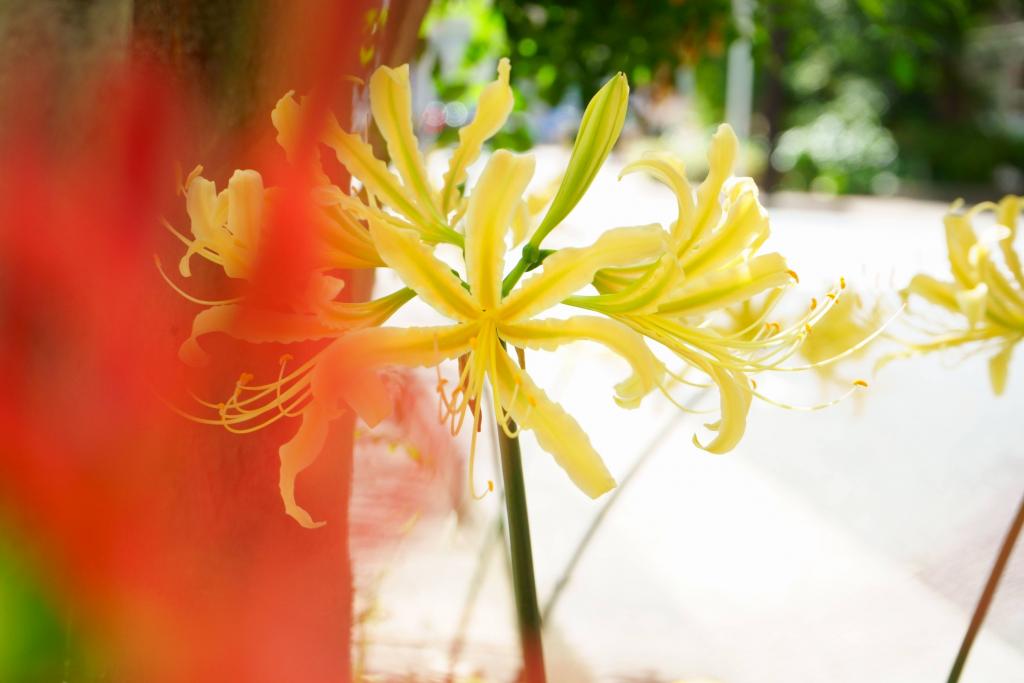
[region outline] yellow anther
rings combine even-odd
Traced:
[[[787,272],[793,280],[797,283],[799,283],[799,278],[798,274],[794,271],[792,270],[788,270]]]
[[[812,331],[812,327],[809,323],[805,323],[804,329],[807,335],[810,335]]]
[[[844,277],[840,277],[840,288],[845,290],[846,286],[846,282]]]
[[[859,387],[866,388],[868,387],[868,383],[866,381],[857,379],[859,380],[854,381],[853,383],[854,385]]]
[[[810,309],[812,311],[816,309],[818,305],[818,302],[816,298],[812,298],[811,300]]]
[[[488,491],[493,493],[494,489],[494,484],[493,480],[488,480],[487,483]]]
[[[528,402],[531,407],[536,407],[536,401],[534,397],[532,396],[528,396],[527,399]]]
[[[834,300],[836,299],[836,297],[835,293],[831,292],[830,291],[827,295],[829,299]]]
[[[755,379],[751,378],[750,380],[751,386],[755,391],[757,388],[757,383]]]

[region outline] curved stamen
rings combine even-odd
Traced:
[[[238,297],[220,300],[209,300],[201,299],[192,295],[185,291],[170,279],[163,268],[162,263],[158,255],[153,255],[156,268],[162,279],[178,294],[187,300],[193,303],[204,306],[215,306],[239,303],[243,298]]]

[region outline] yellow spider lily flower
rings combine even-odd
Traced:
[[[633,268],[606,269],[597,274],[594,283],[599,295],[570,297],[567,304],[606,314],[669,349],[690,368],[695,369],[719,388],[721,418],[705,426],[717,434],[705,445],[694,436],[694,444],[710,452],[724,453],[736,446],[744,432],[751,399],[759,395],[750,376],[761,371],[805,369],[781,366],[793,355],[838,297],[839,290],[828,293],[824,305],[816,306],[786,328],[766,320],[785,289],[798,279],[779,253],[758,254],[769,233],[769,224],[752,180],[732,178],[738,144],[731,127],[723,124],[712,138],[707,177],[696,190],[692,188],[679,161],[666,155],[651,155],[624,168],[623,175],[643,169],[675,192],[678,216],[670,228],[669,250],[656,262]],[[725,333],[710,323],[729,309],[762,295],[768,297],[765,311],[747,329]],[[677,376],[685,385],[694,383]]]
[[[202,166],[197,166],[184,184],[187,211],[190,221],[191,239],[168,224],[167,228],[188,247],[179,264],[179,271],[184,278],[191,276],[191,257],[198,255],[220,266],[229,278],[247,279],[260,246],[261,235],[268,216],[280,213],[275,203],[282,198],[278,188],[265,188],[260,174],[254,170],[236,170],[230,178],[226,189],[218,193],[214,182],[201,176]],[[313,210],[310,218],[318,248],[316,268],[325,270],[334,268],[349,269],[370,268],[383,265],[366,229],[348,214],[329,202],[318,202],[326,206],[316,206],[315,199],[310,199]]]
[[[367,229],[330,199],[335,189],[316,163],[313,179],[318,188],[265,188],[260,174],[252,170],[236,170],[224,191],[217,193],[215,184],[201,176],[202,168],[198,166],[184,183],[187,211],[191,225],[191,238],[166,225],[188,248],[179,266],[182,276],[190,276],[190,258],[196,254],[222,267],[227,277],[249,279],[264,238],[268,220],[291,220],[300,215],[312,238],[307,286],[289,294],[284,310],[251,304],[245,297],[221,301],[203,301],[184,292],[161,271],[168,283],[189,300],[207,307],[195,316],[189,338],[182,345],[178,355],[190,365],[205,365],[210,361],[199,342],[206,334],[221,333],[247,343],[295,343],[311,341],[327,342],[326,349],[353,330],[380,325],[415,295],[407,287],[374,301],[359,303],[336,301],[345,282],[327,273],[340,269],[370,268],[384,265]],[[290,354],[282,357],[277,379],[257,385],[248,373],[239,378],[229,398],[219,402],[198,401],[215,416],[187,416],[240,434],[258,430],[283,418],[298,416],[310,401],[312,372],[326,352],[322,350],[296,366]],[[286,510],[309,527],[314,521],[294,501],[295,477],[312,459],[308,452],[281,450],[280,486]],[[280,143],[291,159],[298,134],[298,104],[284,98],[272,115]]]
[[[925,274],[916,274],[904,292],[906,298],[916,296],[961,319],[960,325],[932,331],[930,341],[909,344],[909,353],[920,353],[973,344],[982,349],[993,347],[997,349],[989,363],[991,385],[995,394],[1003,394],[1013,348],[1024,336],[1024,275],[1014,243],[1020,213],[1024,207],[1024,197],[1008,195],[997,203],[985,202],[961,212],[962,201],[956,202],[945,217],[945,229],[952,281],[941,280]],[[994,211],[996,226],[980,234],[974,227],[973,220],[979,213]]]
[[[377,371],[390,365],[434,366],[446,359],[465,358],[458,384],[450,393],[439,380],[443,414],[457,433],[470,413],[475,433],[481,422],[481,396],[486,382],[493,388],[497,422],[510,432],[513,420],[521,429],[530,429],[577,486],[592,498],[614,487],[614,480],[580,426],[542,391],[509,356],[506,347],[552,350],[572,341],[588,340],[603,344],[630,363],[632,375],[616,387],[618,402],[631,407],[660,383],[661,366],[638,334],[619,322],[595,316],[537,320],[536,316],[589,284],[599,269],[632,266],[656,259],[664,251],[666,234],[657,226],[611,229],[588,247],[562,249],[545,260],[541,269],[506,296],[502,291],[506,235],[534,167],[534,158],[499,150],[491,156],[469,199],[465,220],[465,257],[467,282],[463,283],[433,252],[416,231],[398,227],[387,221],[370,219],[370,230],[381,257],[422,300],[455,323],[445,326],[421,328],[378,327],[353,332],[328,348],[311,374],[312,400],[303,413],[303,424],[295,438],[281,452],[314,454],[322,447],[327,422],[346,404],[372,426],[388,415],[392,403]],[[302,511],[290,511],[302,522]]]
[[[334,117],[327,118],[323,141],[334,150],[339,160],[362,185],[369,196],[365,203],[354,200],[341,191],[325,194],[324,199],[346,209],[360,219],[388,220],[406,228],[417,230],[424,239],[432,243],[443,242],[461,244],[462,236],[452,228],[448,215],[460,208],[461,197],[460,186],[464,183],[468,167],[479,157],[485,142],[503,126],[513,106],[513,97],[509,82],[509,60],[500,60],[497,80],[487,86],[480,99],[475,119],[459,130],[459,145],[451,159],[440,191],[431,185],[413,129],[408,64],[393,68],[385,66],[378,68],[371,77],[369,86],[371,110],[398,175],[393,174],[384,162],[375,157],[371,146],[360,135],[345,132]],[[289,92],[276,105],[273,117],[279,131],[279,139],[286,149],[294,146],[294,130],[301,115],[301,106]],[[380,209],[378,201],[395,213],[390,215]]]
[[[865,356],[871,341],[877,338],[876,332],[886,327],[887,314],[880,298],[870,301],[867,294],[856,290],[845,292],[837,298],[833,309],[814,326],[813,333],[805,337],[799,353],[824,380],[839,380],[836,371],[840,364],[830,361],[839,357],[850,360]]]
[[[178,234],[188,247],[178,266],[182,276],[189,277],[191,256],[197,254],[221,266],[229,278],[245,278],[258,247],[259,229],[262,222],[264,199],[264,187],[260,174],[252,170],[236,170],[229,180],[227,188],[218,194],[215,183],[200,176],[203,167],[197,167],[188,178],[185,189],[187,211],[191,225],[192,240]]]
[[[462,246],[464,238],[459,229],[469,205],[463,190],[469,167],[480,157],[484,145],[505,123],[515,102],[509,81],[511,67],[507,58],[499,61],[497,79],[484,88],[474,118],[458,131],[459,142],[451,157],[440,188],[432,185],[413,130],[412,101],[408,65],[378,68],[369,79],[369,96],[372,115],[384,140],[397,175],[375,156],[370,145],[357,134],[345,132],[335,119],[329,117],[323,139],[347,170],[362,183],[367,196],[363,202],[337,190],[323,193],[325,203],[333,202],[360,220],[391,223],[395,227],[415,230],[426,243],[450,243]],[[517,200],[512,226],[516,242],[522,241],[533,224],[532,216],[548,207],[531,240],[534,257],[523,268],[539,266],[536,244],[563,220],[582,197],[617,139],[624,123],[629,91],[624,74],[617,74],[596,94],[587,107],[565,172],[550,201],[544,192]],[[290,132],[299,117],[300,106],[290,92],[278,102],[274,118],[286,147],[295,136]]]
[[[864,356],[871,343],[877,339],[879,330],[886,328],[888,317],[880,297],[873,297],[845,286],[842,281],[840,293],[830,311],[813,325],[813,334],[805,335],[797,354],[808,363],[807,368],[819,374],[822,380],[850,385],[851,380],[838,374],[839,360],[853,360]],[[768,321],[780,299],[781,290],[777,290],[771,295],[748,300],[727,310],[727,324],[715,326],[726,334],[748,339],[755,338],[765,329],[772,330],[781,323]],[[809,310],[815,310],[820,305],[817,298],[811,298]]]
[[[186,415],[197,422],[222,426],[235,433],[246,433],[263,428],[283,418],[298,416],[310,401],[312,372],[334,343],[353,330],[380,325],[415,295],[407,288],[368,303],[348,303],[336,300],[345,282],[324,272],[335,269],[366,268],[382,263],[368,232],[348,215],[334,207],[314,208],[310,226],[317,240],[307,288],[288,300],[288,310],[267,309],[251,305],[244,298],[224,301],[203,301],[188,295],[167,279],[175,289],[197,304],[208,306],[195,316],[189,338],[182,344],[179,354],[187,364],[202,366],[210,360],[199,344],[202,337],[218,332],[248,343],[327,341],[329,346],[296,367],[289,367],[291,356],[282,357],[277,379],[257,385],[248,373],[240,377],[228,399],[218,402],[198,401],[216,417]],[[189,257],[196,253],[221,266],[229,277],[244,278],[249,276],[265,217],[275,210],[273,192],[264,189],[258,172],[241,170],[233,175],[227,190],[217,195],[212,182],[194,176],[187,189],[188,210],[192,221],[192,240],[174,231],[189,247],[180,267],[187,277]],[[312,461],[308,451],[282,449],[280,483],[285,509],[306,526],[314,526],[311,517],[294,502],[294,477]]]

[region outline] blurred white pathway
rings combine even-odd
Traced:
[[[996,400],[989,391],[986,358],[977,356],[958,364],[938,358],[913,359],[888,366],[872,383],[868,394],[817,414],[792,412],[755,402],[744,443],[727,456],[710,456],[689,444],[700,416],[681,416],[659,396],[650,396],[639,410],[624,413],[611,401],[611,387],[624,373],[624,365],[598,347],[584,345],[554,354],[530,353],[529,372],[582,423],[620,478],[648,439],[670,419],[680,424],[625,494],[595,539],[548,626],[552,681],[706,679],[730,683],[940,683],[944,680],[1004,531],[1024,489],[1024,360],[1013,364],[1007,394]],[[842,274],[855,286],[903,285],[916,270],[944,271],[942,205],[892,200],[853,200],[843,210],[771,207],[774,235],[767,248],[782,251],[799,274],[806,297],[821,293]],[[375,668],[442,673],[481,540],[497,505],[497,495],[474,505],[475,526],[427,525],[383,576],[379,598],[382,616],[369,627],[369,661]],[[600,502],[588,501],[527,435],[524,442],[539,588],[547,596]],[[963,683],[1024,682],[1024,549],[1017,549],[965,671]],[[672,220],[675,202],[663,187],[633,176],[620,183],[606,170],[557,238],[562,244],[584,244],[606,227]],[[483,670],[506,681],[516,665],[510,589],[501,558],[496,553],[471,625],[461,671]],[[837,388],[822,389],[814,378],[786,377],[764,381],[763,389],[780,398],[811,405]],[[549,149],[541,154],[538,178],[555,174],[563,153]],[[480,479],[493,476],[482,451]]]

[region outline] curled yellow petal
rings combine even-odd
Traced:
[[[253,170],[236,170],[229,180],[227,189],[218,194],[214,183],[202,177],[191,177],[186,192],[186,208],[191,221],[191,230],[194,237],[179,265],[180,273],[187,278],[190,274],[190,257],[196,253],[210,261],[219,264],[230,278],[243,278],[247,276],[258,245],[262,224],[266,194],[260,174]]]
[[[408,63],[395,68],[384,66],[378,67],[370,78],[369,87],[370,104],[374,119],[386,143],[389,155],[403,180],[407,193],[411,195],[420,209],[424,214],[443,221],[438,211],[439,204],[427,176],[425,164],[414,133],[412,121],[412,100]]]
[[[380,159],[374,156],[371,146],[357,135],[345,132],[333,118],[329,123],[324,142],[335,151],[338,159],[354,177],[361,181],[368,191],[406,218],[429,241],[462,244],[462,237],[448,226],[437,211],[424,210],[417,202],[410,198],[402,184]]]
[[[505,239],[509,226],[520,203],[522,195],[533,174],[535,162],[531,155],[518,155],[499,149],[490,158],[470,197],[466,217],[465,253],[467,277],[472,292],[483,309],[492,310],[501,300],[501,285],[506,247]]]
[[[663,375],[663,367],[647,346],[641,336],[621,323],[614,320],[592,316],[576,316],[564,320],[550,319],[499,325],[498,332],[501,338],[516,347],[552,351],[565,344],[580,340],[592,341],[603,345],[627,361],[632,369],[632,374],[616,386],[616,401],[623,407],[633,408],[639,405],[641,399],[657,387]]]
[[[198,175],[189,179],[186,191],[186,209],[191,223],[190,227],[193,239],[179,264],[181,276],[190,277],[190,257],[197,253],[212,261],[221,264],[222,260],[217,248],[225,238],[224,225],[227,219],[227,207],[228,197],[226,193],[217,194],[215,183]]]
[[[469,320],[478,315],[479,309],[473,298],[462,286],[460,281],[445,264],[435,257],[430,247],[413,231],[393,227],[381,221],[370,220],[370,231],[379,252],[386,264],[396,272],[406,285],[412,289],[426,302],[444,315],[456,320]]]
[[[688,239],[681,244],[682,250],[698,245],[717,224],[721,210],[719,199],[723,186],[732,173],[735,166],[738,149],[738,139],[729,124],[721,124],[712,138],[708,157],[709,167],[708,174],[697,190],[697,204],[693,228]]]
[[[294,91],[290,91],[279,99],[271,113],[271,121],[277,133],[276,140],[284,151],[288,160],[293,163],[298,162],[298,147],[301,142],[302,126],[316,124],[319,129],[326,126],[327,120],[312,122],[305,120],[306,111],[294,96]],[[320,152],[316,145],[323,130],[317,130],[315,135],[311,135],[308,143],[310,147],[308,161],[311,165],[313,183],[320,185],[330,185],[331,181],[323,171],[320,156]]]
[[[716,364],[712,361],[697,360],[691,359],[702,372],[708,375],[719,391],[721,417],[717,422],[705,425],[709,429],[717,433],[708,444],[702,444],[695,435],[692,442],[700,448],[714,454],[724,454],[737,446],[746,430],[747,417],[753,394],[747,378],[743,373],[731,371]]]
[[[693,190],[685,174],[685,169],[681,161],[670,155],[662,153],[649,153],[642,158],[627,165],[620,173],[620,179],[626,175],[641,170],[645,171],[672,190],[677,200],[677,217],[671,229],[672,244],[678,247],[688,243],[694,227],[695,204]]]
[[[993,392],[997,396],[1002,395],[1005,391],[1009,366],[1014,346],[1013,342],[1004,345],[1002,349],[989,359],[989,370],[990,380]]]
[[[460,356],[470,351],[481,327],[476,324],[459,324],[450,326],[401,328],[395,327],[372,327],[350,333],[334,342],[323,351],[311,376],[311,385],[314,399],[327,401],[330,406],[338,404],[346,405],[370,426],[376,425],[390,414],[392,407],[391,398],[379,373],[384,367],[396,365],[410,367],[435,365],[444,360]]]
[[[294,91],[289,91],[279,99],[271,113],[271,121],[277,132],[276,140],[285,153],[289,161],[294,161],[297,150],[302,111],[301,106],[295,98]]]
[[[313,401],[302,412],[300,425],[296,434],[279,449],[280,464],[279,487],[286,513],[304,527],[311,529],[323,526],[324,522],[316,522],[309,513],[297,503],[295,496],[295,482],[298,474],[312,464],[324,448],[331,420],[342,412],[337,409],[329,409],[322,401]]]
[[[657,225],[617,229],[606,231],[589,247],[560,249],[545,260],[540,272],[528,278],[504,300],[499,309],[502,318],[511,321],[526,319],[557,304],[591,283],[596,272],[605,268],[622,267],[655,261],[665,251],[667,234]]]
[[[952,283],[940,281],[933,277],[922,274],[914,275],[904,294],[914,294],[934,304],[953,312],[959,312],[959,305],[956,298],[956,286]]]
[[[986,301],[988,294],[988,288],[986,284],[982,283],[970,289],[966,290],[958,290],[955,295],[958,306],[960,310],[966,317],[970,326],[974,327],[981,323],[984,318],[986,311]]]
[[[468,168],[480,155],[484,142],[497,133],[505,123],[513,107],[514,99],[512,91],[509,85],[510,63],[506,57],[499,61],[497,79],[485,87],[479,99],[473,120],[459,129],[459,143],[450,159],[448,169],[444,177],[444,186],[441,198],[441,212],[446,215],[455,208],[459,197],[458,186],[465,182]]]
[[[541,448],[553,456],[556,462],[567,474],[574,484],[590,497],[594,499],[615,487],[615,481],[583,430],[576,421],[554,402],[504,353],[496,353],[492,378],[497,400],[521,428],[533,431]]]
[[[685,273],[674,253],[669,252],[665,254],[654,264],[635,275],[619,289],[611,278],[626,271],[602,271],[596,274],[594,282],[596,288],[604,293],[594,296],[575,296],[567,298],[565,303],[607,314],[624,313],[639,315],[655,312],[665,297],[679,286],[684,281]]]
[[[1007,266],[1013,275],[1019,287],[1024,288],[1024,272],[1022,268],[1020,257],[1014,249],[1019,216],[1024,206],[1024,197],[1008,195],[999,202],[996,212],[996,220],[998,224],[1006,227],[1009,231],[1009,235],[1004,239],[1000,241],[1000,248]]]
[[[376,300],[368,302],[345,302],[327,301],[318,306],[317,313],[320,320],[323,324],[339,330],[360,328],[381,325],[406,303],[416,295],[411,289],[403,288],[391,294]]]
[[[258,247],[259,234],[263,221],[264,187],[260,174],[252,170],[236,170],[229,180],[228,186],[227,227],[232,241],[235,246],[248,252],[246,256],[250,259]],[[229,261],[225,261],[225,270],[229,277],[241,277],[244,273],[229,273]]]
[[[216,230],[226,222],[227,216],[227,197],[219,198],[215,183],[201,176],[191,178],[186,191],[186,209],[191,221],[191,230],[194,237],[200,240],[209,240],[214,238]]]
[[[977,241],[976,236],[970,222],[970,217],[956,212],[960,205],[954,203],[954,208],[946,215],[944,220],[947,240],[947,250],[953,276],[959,285],[965,289],[970,289],[978,285],[979,279],[976,267],[971,263],[970,253]]]
[[[317,216],[317,233],[325,249],[325,260],[328,267],[344,269],[357,269],[377,267],[384,264],[373,243],[368,230],[344,209],[339,206],[322,208],[322,213]]]
[[[979,272],[982,280],[987,289],[986,307],[985,312],[991,317],[1004,326],[1019,329],[1024,329],[1024,292],[1014,287],[1006,276],[999,269],[986,254],[979,262]]]
[[[726,268],[735,264],[749,255],[767,239],[769,231],[769,224],[767,215],[753,192],[746,192],[739,195],[736,200],[730,203],[721,225],[698,247],[686,254],[682,264],[689,276],[694,277],[718,268]]]
[[[710,272],[698,278],[688,279],[680,290],[670,299],[661,304],[658,313],[680,315],[696,315],[742,302],[768,289],[784,286],[792,282],[792,274],[782,256],[776,252],[759,256],[727,269]]]
[[[237,304],[230,304],[210,307],[197,314],[193,322],[191,335],[179,348],[179,356],[186,364],[203,367],[210,360],[199,344],[199,338],[212,333],[224,333],[236,339],[252,343],[290,343],[334,337],[338,335],[338,329],[324,324],[314,315],[256,310]]]

